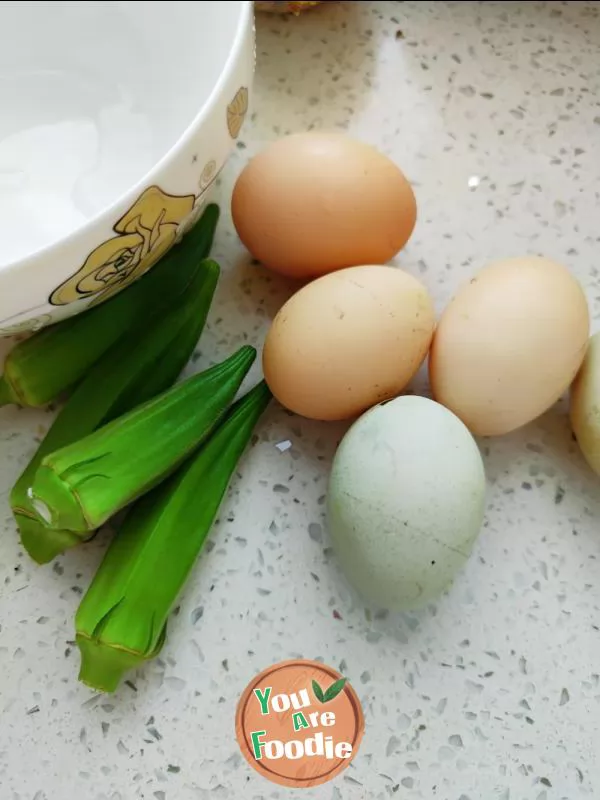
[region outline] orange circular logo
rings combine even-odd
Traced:
[[[346,678],[333,669],[316,661],[304,660],[293,660],[279,663],[265,670],[250,682],[239,701],[236,717],[236,736],[244,757],[255,770],[276,784],[297,788],[320,785],[332,779],[345,769],[356,754],[364,732],[364,717],[358,697]]]

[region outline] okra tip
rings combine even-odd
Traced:
[[[204,258],[201,264],[204,272],[205,273],[212,278],[213,284],[217,282],[220,276],[221,269],[218,262],[211,258]]]
[[[272,392],[264,379],[261,379],[248,393],[247,397],[255,402],[259,404],[268,404],[273,398]]]
[[[230,360],[233,361],[239,360],[248,365],[248,369],[256,359],[257,353],[256,349],[253,345],[243,344],[233,353],[221,363],[228,363]]]
[[[209,202],[206,206],[202,214],[200,219],[210,219],[215,221],[216,224],[220,216],[220,206],[214,202]]]

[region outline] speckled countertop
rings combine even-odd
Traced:
[[[47,568],[36,568],[21,554],[5,495],[49,418],[41,414],[0,409],[0,597],[0,800],[202,800],[283,798],[291,792],[268,784],[243,762],[234,738],[234,707],[249,678],[271,663],[291,656],[320,657],[349,676],[365,708],[366,734],[357,758],[340,778],[301,796],[337,800],[400,798],[452,800],[575,800],[600,796],[600,483],[589,474],[571,439],[563,406],[511,437],[481,442],[490,483],[487,521],[472,559],[448,596],[423,612],[395,617],[367,609],[345,586],[332,557],[322,515],[328,464],[343,428],[294,419],[275,407],[268,413],[232,487],[207,549],[186,590],[162,657],[131,678],[114,697],[97,696],[76,682],[78,658],[73,642],[72,615],[107,541],[104,535]],[[322,126],[345,128],[393,155],[415,185],[420,211],[417,230],[398,263],[425,281],[441,309],[458,283],[491,258],[536,251],[567,263],[586,286],[597,330],[600,311],[599,253],[600,119],[600,7],[594,2],[354,2],[293,20],[263,17],[259,22],[255,112],[219,189],[223,207],[244,160],[267,140],[290,131]],[[215,252],[226,270],[194,370],[244,340],[260,345],[268,321],[292,288],[248,262],[225,212]],[[293,447],[282,453],[275,444],[288,438]]]

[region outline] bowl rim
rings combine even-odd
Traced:
[[[154,165],[126,190],[116,197],[107,207],[61,238],[28,253],[15,260],[0,265],[0,276],[24,268],[28,263],[47,258],[51,259],[53,255],[80,238],[87,236],[93,228],[100,224],[106,223],[111,227],[115,217],[119,215],[119,210],[141,192],[145,187],[155,184],[159,175],[168,167],[182,148],[189,143],[198,128],[209,116],[229,81],[237,65],[239,55],[245,46],[247,26],[252,23],[254,16],[254,0],[241,0],[237,24],[231,47],[223,68],[207,98],[191,121],[172,145]]]

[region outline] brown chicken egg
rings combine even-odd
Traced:
[[[232,218],[240,239],[255,258],[269,268],[292,278],[311,279],[339,269],[362,264],[385,264],[408,242],[416,221],[416,203],[412,188],[398,167],[389,159],[370,145],[339,133],[310,132],[291,135],[274,142],[250,161],[238,178],[232,194]]]
[[[306,285],[288,300],[276,316],[266,338],[263,354],[263,367],[265,378],[273,394],[285,407],[305,417],[321,420],[340,420],[353,417],[381,401],[398,395],[416,373],[426,356],[433,333],[435,321],[433,303],[425,287],[414,277],[394,267],[373,265],[344,269],[322,277]]]
[[[565,267],[545,258],[529,256],[495,262],[479,272],[471,281],[460,289],[439,320],[429,357],[429,374],[434,398],[456,414],[473,433],[479,435],[501,435],[519,428],[542,414],[554,404],[568,387],[579,369],[587,348],[590,324],[587,302],[581,285]]]

